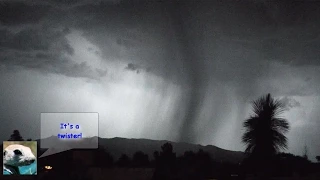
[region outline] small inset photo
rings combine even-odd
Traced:
[[[3,144],[3,175],[37,175],[37,142],[35,141],[4,141]]]

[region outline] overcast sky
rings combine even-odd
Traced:
[[[6,1],[0,0],[0,111],[1,117],[0,136],[2,140],[7,140],[14,129],[19,129],[24,138],[40,138],[40,112],[99,112],[99,132],[101,137],[116,137],[162,139],[214,145],[231,150],[245,150],[240,138],[243,132],[242,123],[250,114],[250,102],[263,95],[269,93],[288,102],[288,111],[283,115],[290,121],[291,129],[288,134],[289,152],[302,155],[307,144],[311,160],[320,153],[320,58],[320,2],[264,1],[184,1],[180,3],[159,2],[138,0],[134,1],[107,0],[100,2],[93,0],[51,0],[47,1],[37,0],[30,1],[10,0]]]

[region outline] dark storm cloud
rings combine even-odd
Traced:
[[[6,51],[1,52],[2,58],[1,64],[8,66],[18,66],[39,71],[46,73],[54,73],[72,77],[80,77],[94,79],[98,79],[106,75],[106,71],[101,69],[93,70],[89,65],[84,62],[82,63],[77,63],[72,61],[67,57],[62,54],[72,55],[74,54],[74,50],[69,44],[65,36],[71,31],[66,28],[60,30],[56,30],[44,28],[37,29],[35,28],[27,28],[15,33],[14,33],[6,29],[2,29],[0,44],[0,48]]]
[[[125,68],[125,69],[133,71],[136,71],[139,67],[139,66],[132,63],[129,63]]]
[[[319,61],[320,54],[319,50],[320,46],[320,32],[318,28],[313,28],[311,23],[309,28],[307,25],[305,28],[284,28],[280,31],[278,31],[278,37],[274,37],[266,38],[261,41],[261,51],[263,54],[265,59],[270,60],[276,60],[293,66],[314,65],[320,65],[320,59]],[[316,25],[319,26],[320,24]]]
[[[73,5],[78,3],[82,3],[85,1],[83,0],[48,0],[48,2],[55,3],[61,5]]]
[[[216,2],[206,2],[208,8],[214,5],[219,8],[212,10],[207,10],[211,17],[203,15],[204,18],[207,18],[208,24],[215,23],[211,30],[213,34],[217,34],[215,38],[227,37],[237,39],[237,44],[242,44],[246,47],[257,51],[262,55],[261,59],[268,61],[277,61],[295,66],[308,65],[320,65],[318,48],[320,41],[320,32],[319,28],[320,24],[318,20],[320,16],[320,2],[300,1],[279,1],[275,2],[263,1],[252,2],[246,1],[234,3],[230,2]],[[225,9],[229,9],[228,13],[224,12]],[[250,43],[251,47],[247,45]]]
[[[110,5],[119,3],[119,2],[123,0],[101,0],[97,1],[87,0],[47,0],[46,2],[50,4],[54,5],[58,7],[64,6],[65,7],[73,7],[77,6],[84,5],[98,4],[105,3],[110,4]]]
[[[53,53],[49,52],[45,53],[33,53],[19,52],[15,51],[10,53],[2,54],[2,59],[1,63],[7,67],[14,67],[12,66],[23,67],[29,69],[38,71],[44,73],[50,73],[59,74],[70,77],[82,78],[86,78],[99,80],[100,77],[106,76],[106,70],[98,69],[93,70],[86,62],[77,63],[72,61],[66,57],[61,56],[59,53]]]
[[[135,46],[135,43],[130,41],[130,40],[118,38],[116,42],[117,42],[118,45],[123,46],[126,48],[128,48],[128,49]]]
[[[291,26],[300,25],[304,23],[312,18],[314,18],[314,14],[312,14],[317,8],[318,3],[314,3],[306,1],[298,1],[285,0],[281,1],[274,2],[270,1],[258,1],[255,3],[260,5],[260,8],[257,10],[262,10],[264,16],[269,18],[270,20],[270,25],[279,26]]]
[[[109,3],[93,4],[89,4],[78,6],[69,11],[75,17],[73,23],[75,27],[84,31],[84,35],[89,41],[98,46],[101,50],[102,56],[110,61],[125,61],[126,64],[131,63],[135,65],[139,64],[142,69],[168,80],[173,81],[178,84],[185,83],[183,79],[186,74],[185,69],[179,67],[183,61],[179,55],[180,52],[176,49],[177,43],[172,33],[171,22],[168,22],[168,15],[163,13],[164,6],[160,3],[137,1],[134,3],[129,1],[125,1],[117,5],[110,5]]]
[[[48,5],[34,4],[27,2],[20,2],[16,1],[10,2],[11,1],[7,1],[3,2],[0,2],[0,24],[7,25],[18,25],[32,23],[30,24],[37,23],[46,16],[49,11],[51,7]]]
[[[59,74],[71,77],[80,77],[94,79],[98,79],[106,75],[106,70],[98,69],[93,70],[86,62],[78,63],[71,61],[65,54],[72,56],[74,54],[74,50],[70,45],[66,37],[70,32],[70,28],[62,28],[64,23],[57,22],[59,16],[57,17],[47,16],[50,11],[53,7],[54,3],[39,1],[5,1],[0,4],[0,21],[3,26],[0,31],[0,49],[3,51],[0,51],[2,57],[1,64],[5,65],[8,68],[15,66],[36,70],[45,73],[52,73]],[[35,25],[31,27],[23,26],[26,24]],[[63,10],[59,10],[55,6],[55,10],[63,12]],[[10,27],[14,25],[17,29],[13,29]],[[67,3],[75,3],[70,1]]]
[[[152,68],[148,67],[146,68],[141,66],[141,65],[131,63],[127,63],[129,64],[124,68],[127,70],[132,71],[136,71],[138,73],[142,71],[151,72]]]
[[[7,29],[2,29],[1,32],[0,48],[17,50],[26,51],[31,51],[35,50],[48,51],[54,44],[59,43],[58,47],[60,50],[72,55],[74,52],[73,48],[69,44],[65,36],[69,33],[65,28],[61,31],[54,30],[50,30],[45,28],[35,29],[37,28],[27,28],[15,33],[11,32]]]

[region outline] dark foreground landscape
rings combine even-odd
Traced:
[[[249,160],[245,153],[225,150],[211,145],[205,146],[183,143],[143,139],[110,138],[112,139],[99,138],[99,149],[74,149],[43,157],[38,159],[38,175],[34,177],[30,176],[18,177],[12,176],[1,178],[8,179],[46,179],[46,180],[63,178],[72,179],[104,179],[117,180],[126,179],[130,180],[165,179],[188,179],[192,180],[209,179],[257,179],[259,176],[250,165]],[[297,156],[291,154],[281,153],[274,160],[274,164],[268,168],[274,179],[319,179],[320,163],[313,163],[303,157]],[[41,149],[39,139],[38,142],[38,157],[48,149]],[[53,139],[55,137],[51,137],[42,141]],[[47,168],[49,165],[52,169]]]

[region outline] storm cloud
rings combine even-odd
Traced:
[[[320,2],[286,1],[273,2],[265,1],[178,1],[122,1],[118,0],[92,1],[88,0],[76,1],[51,0],[47,1],[25,1],[15,0],[0,2],[0,55],[1,83],[12,83],[11,87],[1,87],[4,94],[0,96],[4,105],[0,110],[4,115],[4,120],[11,129],[15,126],[9,123],[14,116],[17,122],[26,122],[21,115],[15,115],[4,107],[17,107],[27,114],[26,118],[35,123],[40,111],[98,111],[101,115],[101,136],[106,137],[116,136],[161,139],[216,145],[223,148],[234,150],[243,150],[240,137],[243,131],[242,126],[243,120],[250,115],[250,102],[262,95],[270,93],[277,98],[283,99],[288,104],[288,110],[285,115],[292,125],[292,129],[288,135],[290,151],[299,154],[307,139],[310,152],[313,156],[320,152],[320,143],[315,137],[320,133],[313,127],[319,127],[320,63],[319,57],[320,33]],[[13,88],[17,98],[6,96]],[[33,98],[35,102],[21,95],[24,93]],[[19,98],[32,105],[27,108]]]
[[[74,54],[74,50],[70,45],[66,37],[71,31],[67,28],[51,28],[43,27],[39,28],[35,27],[26,27],[16,32],[10,27],[4,28],[1,29],[1,34],[0,47],[3,51],[1,54],[2,57],[1,64],[7,66],[19,66],[40,71],[44,73],[55,73],[65,75],[71,77],[80,77],[94,79],[98,79],[102,76],[105,76],[105,70],[97,69],[93,69],[85,62],[77,62],[71,61],[69,57]]]

